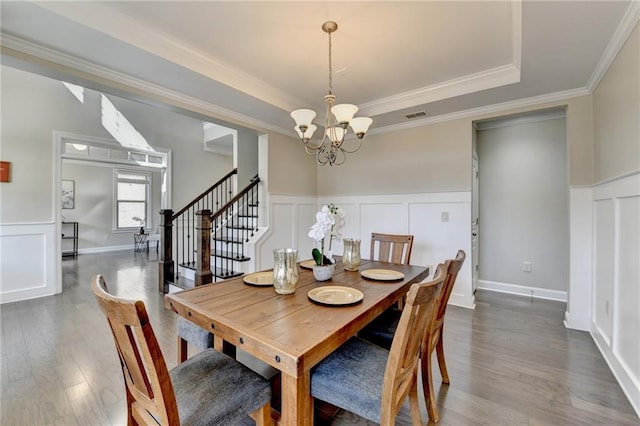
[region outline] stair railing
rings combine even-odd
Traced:
[[[246,188],[238,194],[219,210],[211,216],[210,224],[211,234],[211,240],[213,244],[211,268],[212,276],[215,281],[231,278],[243,274],[233,270],[234,261],[239,261],[245,258],[245,245],[259,228],[257,220],[259,203],[258,194],[258,186],[260,179],[256,176]]]
[[[233,169],[183,208],[174,214],[171,209],[161,210],[160,215],[161,243],[159,279],[159,292],[168,293],[169,283],[177,282],[179,278],[175,261],[179,265],[188,267],[192,269],[196,267],[196,259],[195,255],[198,242],[196,238],[196,212],[207,210],[211,212],[216,212],[223,206],[227,205],[234,193],[233,176],[237,174],[237,169]]]

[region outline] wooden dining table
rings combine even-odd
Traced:
[[[281,372],[281,403],[279,424],[290,425],[313,425],[313,399],[310,392],[310,370],[321,361],[404,295],[413,283],[422,281],[430,274],[427,267],[363,260],[358,271],[346,271],[339,261],[332,279],[322,282],[316,281],[311,270],[299,267],[299,278],[295,293],[288,295],[276,294],[273,286],[261,286],[247,285],[241,277],[165,295],[165,306],[214,334],[215,340],[239,348],[270,365]],[[307,296],[310,291],[321,286],[342,286],[359,290],[364,296],[360,302],[349,305],[329,305],[316,303]],[[393,281],[368,279],[362,276],[361,272],[369,269],[381,269],[401,272],[405,277]]]

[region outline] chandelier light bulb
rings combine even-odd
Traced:
[[[332,107],[331,111],[340,125],[344,128],[346,128],[357,112],[359,108],[355,105],[349,104],[340,104]]]
[[[346,130],[341,127],[335,126],[336,127],[331,127],[326,129],[326,134],[327,136],[333,144],[341,143],[342,142],[346,132]]]
[[[360,140],[366,133],[369,127],[373,121],[370,117],[357,117],[349,122],[352,129]]]
[[[305,126],[309,127],[316,115],[315,111],[308,109],[299,109],[291,112],[291,116],[295,121],[298,126]]]

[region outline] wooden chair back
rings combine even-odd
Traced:
[[[117,298],[108,293],[106,283],[102,275],[97,275],[92,280],[92,289],[100,308],[106,317],[112,332],[122,367],[126,388],[129,417],[129,424],[146,424],[179,425],[178,409],[172,384],[166,364],[159,345],[152,328],[143,302]],[[156,417],[157,422],[149,413]]]
[[[385,371],[382,398],[382,409],[381,424],[392,424],[405,399],[410,392],[417,392],[417,375],[421,343],[425,333],[429,330],[434,317],[433,313],[436,300],[446,277],[446,271],[441,263],[436,270],[434,277],[431,281],[412,285],[407,295],[406,302],[390,349],[389,357]],[[411,398],[417,402],[418,398]]]
[[[371,240],[370,259],[374,260],[400,264],[410,264],[411,255],[414,236],[412,235],[400,235],[392,234],[372,233]],[[375,254],[377,250],[378,255],[376,258]]]
[[[447,270],[446,278],[441,292],[438,298],[434,325],[434,329],[442,328],[442,326],[447,307],[448,302],[458,274],[463,264],[467,254],[462,250],[458,250],[455,259],[449,260],[445,263]]]

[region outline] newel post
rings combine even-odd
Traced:
[[[196,269],[194,281],[195,286],[211,283],[213,276],[210,266],[211,246],[211,210],[198,210],[196,213],[196,253]]]
[[[173,252],[172,248],[173,222],[172,224],[173,211],[170,209],[164,209],[160,211],[160,251],[158,291],[165,294],[169,292],[169,283],[174,281],[174,261],[171,256]]]

